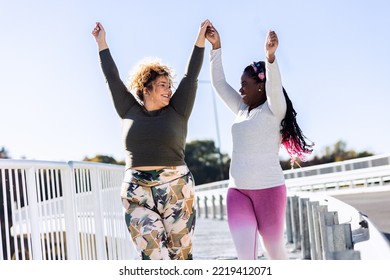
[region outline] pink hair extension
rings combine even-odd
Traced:
[[[295,163],[300,167],[301,167],[297,161],[297,158],[303,162],[307,161],[307,154],[309,154],[313,151],[311,149],[303,148],[299,144],[298,139],[290,138],[283,140],[283,142],[282,143],[289,155],[291,159],[291,165],[292,169]]]

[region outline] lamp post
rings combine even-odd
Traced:
[[[212,88],[211,83],[209,80],[199,80],[199,83],[202,84],[208,84],[210,85],[212,100],[213,104],[213,108],[215,124],[217,137],[217,151],[219,156],[219,160],[220,164],[219,163],[220,175],[220,180],[224,180],[224,179],[223,158],[220,150],[221,144],[219,129],[219,125],[218,118],[216,102],[214,93]]]

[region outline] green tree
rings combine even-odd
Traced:
[[[194,140],[186,144],[185,155],[185,159],[186,163],[190,170],[193,174],[197,185],[212,182],[223,180],[228,178],[229,171],[230,159],[228,155],[220,153],[213,140]]]
[[[10,157],[8,151],[5,147],[1,147],[0,150],[0,159],[9,159]]]
[[[122,161],[118,161],[114,158],[110,156],[106,155],[96,155],[95,157],[91,158],[86,157],[82,160],[84,161],[95,162],[103,163],[112,164],[124,165],[124,162]]]

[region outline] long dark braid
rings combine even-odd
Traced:
[[[286,101],[287,107],[286,113],[284,118],[281,123],[281,127],[282,143],[286,149],[291,158],[292,167],[297,157],[302,161],[306,161],[306,154],[310,154],[313,150],[314,143],[308,143],[305,136],[299,126],[296,119],[297,114],[289,97],[286,91],[283,86],[283,93]],[[266,81],[265,61],[258,61],[260,62],[255,62],[244,69],[244,73],[255,79],[258,83]]]
[[[297,114],[289,97],[285,89],[283,87],[283,91],[287,105],[287,108],[285,118],[282,120],[281,125],[282,143],[286,149],[290,156],[292,160],[292,165],[295,161],[295,159],[297,156],[300,160],[305,161],[307,160],[305,154],[310,154],[313,150],[314,143],[309,143],[305,140],[307,139],[303,133],[297,122],[296,117]]]

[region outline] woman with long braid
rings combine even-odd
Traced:
[[[303,134],[296,121],[296,113],[288,96],[282,85],[281,78],[275,54],[278,44],[278,37],[274,31],[269,31],[266,38],[265,47],[266,62],[255,62],[245,68],[241,77],[241,87],[238,93],[226,82],[222,62],[220,37],[216,29],[211,24],[206,33],[206,39],[212,44],[211,57],[211,78],[214,89],[236,117],[232,127],[233,148],[230,168],[229,183],[227,198],[227,213],[229,226],[239,259],[257,259],[257,242],[259,233],[262,239],[266,256],[270,259],[288,259],[284,244],[284,227],[286,204],[286,189],[284,177],[279,158],[279,151],[281,143],[285,146],[293,161],[298,157],[304,160],[305,154],[310,153],[312,145],[307,143]]]

